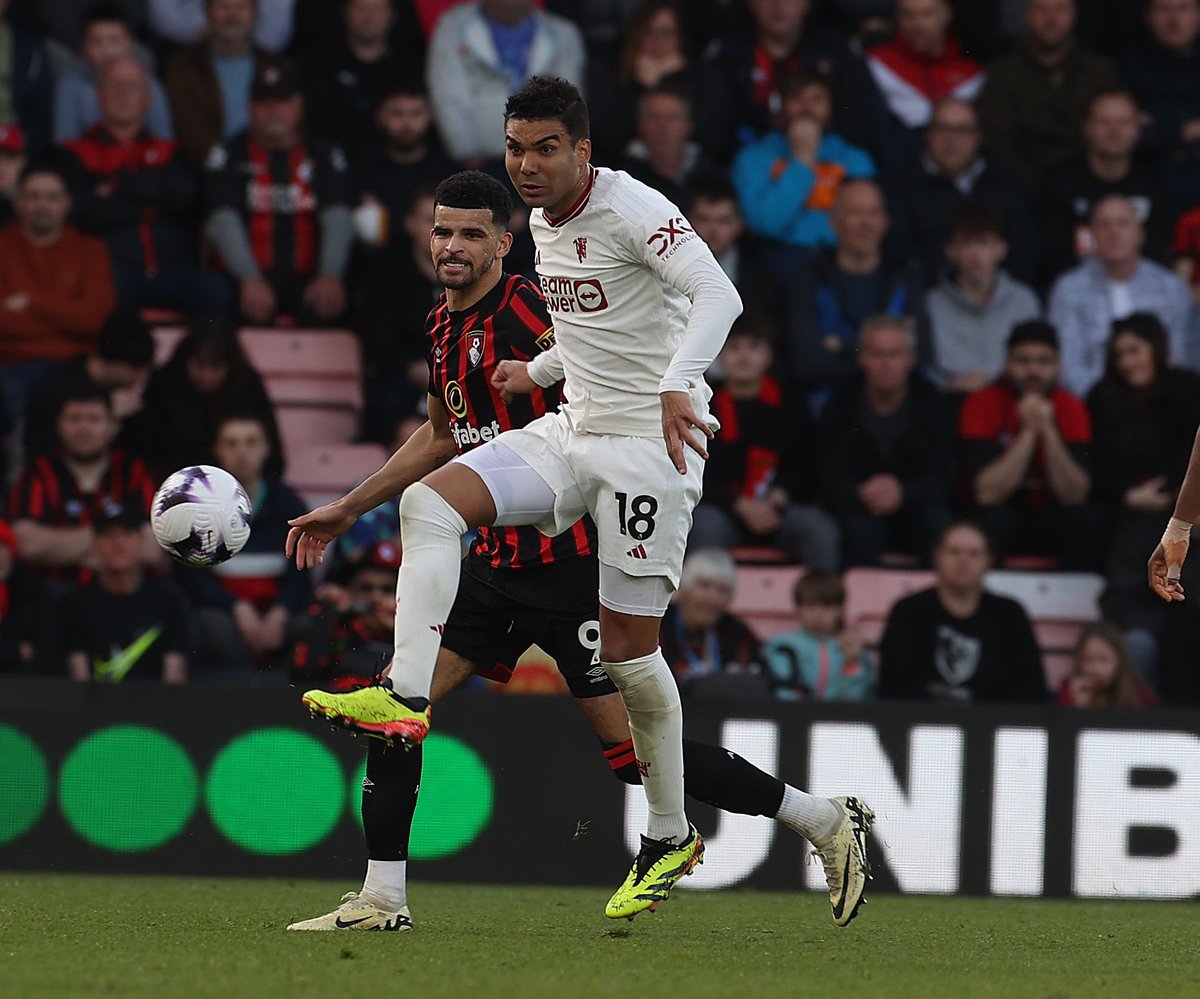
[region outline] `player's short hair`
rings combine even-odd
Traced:
[[[480,171],[471,170],[457,173],[443,180],[437,187],[434,193],[435,206],[464,209],[487,209],[491,211],[493,223],[502,230],[507,229],[513,210],[512,200],[507,187],[494,177]]]
[[[99,23],[120,23],[127,31],[133,32],[127,12],[121,5],[110,0],[101,0],[87,7],[83,13],[81,27],[84,34],[91,25]]]
[[[949,239],[961,239],[966,240],[981,239],[987,236],[995,236],[1003,238],[1003,223],[999,213],[990,207],[979,202],[967,199],[954,207],[948,219]]]
[[[798,579],[793,590],[793,599],[796,607],[813,605],[840,606],[845,603],[846,594],[843,580],[839,574],[830,570],[820,569],[811,569]]]
[[[573,142],[590,138],[590,122],[588,108],[578,88],[567,80],[558,77],[534,76],[524,86],[509,97],[505,107],[504,120],[506,124],[511,120],[534,121],[556,120],[561,122]]]

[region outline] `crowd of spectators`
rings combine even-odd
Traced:
[[[953,696],[954,681],[888,663],[922,648],[904,629],[985,616],[938,651],[958,663],[977,644],[979,689],[992,690],[993,639],[1020,644],[1007,608],[956,582],[897,610],[876,664],[842,628],[838,571],[857,566],[928,565],[1037,555],[1046,566],[1105,574],[1104,613],[1118,630],[1090,632],[1064,702],[1123,703],[1167,692],[1165,657],[1200,644],[1200,621],[1153,604],[1139,570],[1172,503],[1200,412],[1200,0],[889,0],[873,4],[843,0],[197,0],[0,0],[0,386],[10,498],[0,534],[5,603],[0,659],[6,666],[108,678],[278,666],[313,594],[281,561],[279,528],[304,502],[284,485],[286,457],[264,385],[237,342],[241,324],[352,328],[363,344],[363,439],[390,444],[420,416],[425,384],[422,320],[439,291],[426,251],[434,183],[458,167],[502,173],[504,97],[536,73],[575,81],[591,102],[595,162],[624,169],[678,201],[742,294],[747,309],[710,374],[720,421],[690,547],[712,557],[689,577],[663,630],[685,686],[704,687],[733,660],[779,696]],[[236,468],[256,504],[255,549],[219,574],[169,570],[132,515],[164,473],[201,459]],[[812,571],[796,602],[802,633],[762,649],[726,621],[716,594],[730,585],[721,550],[769,545]],[[182,641],[175,598],[159,600],[153,627],[136,614],[104,610],[170,573],[193,612]],[[93,668],[46,632],[55,600],[71,598],[74,615],[96,620]],[[146,310],[173,310],[189,331],[169,363],[155,370]],[[532,273],[532,246],[519,209],[508,266]],[[126,662],[151,628],[155,655]],[[838,662],[834,677],[812,675],[812,657]]]

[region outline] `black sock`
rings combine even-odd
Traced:
[[[728,812],[774,817],[778,812],[784,793],[784,783],[762,771],[740,756],[722,747],[683,739],[685,793],[691,797]],[[616,776],[627,784],[640,784],[631,740],[622,743],[605,745],[604,754]]]
[[[381,740],[370,738],[361,809],[369,860],[402,861],[408,858],[409,840],[422,770],[422,748],[419,744],[408,750],[399,745],[389,746]]]

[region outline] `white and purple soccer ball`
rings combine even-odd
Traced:
[[[157,490],[151,505],[151,527],[158,543],[173,559],[192,566],[211,566],[227,561],[242,550],[251,534],[252,505],[248,495],[233,475],[221,468],[207,465],[196,465],[181,469],[166,478]]]

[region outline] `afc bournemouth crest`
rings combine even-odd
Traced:
[[[468,334],[468,358],[471,366],[478,366],[483,356],[484,333],[481,331],[476,331]]]
[[[586,259],[587,251],[587,236],[581,236],[574,239],[574,248],[581,263]]]

